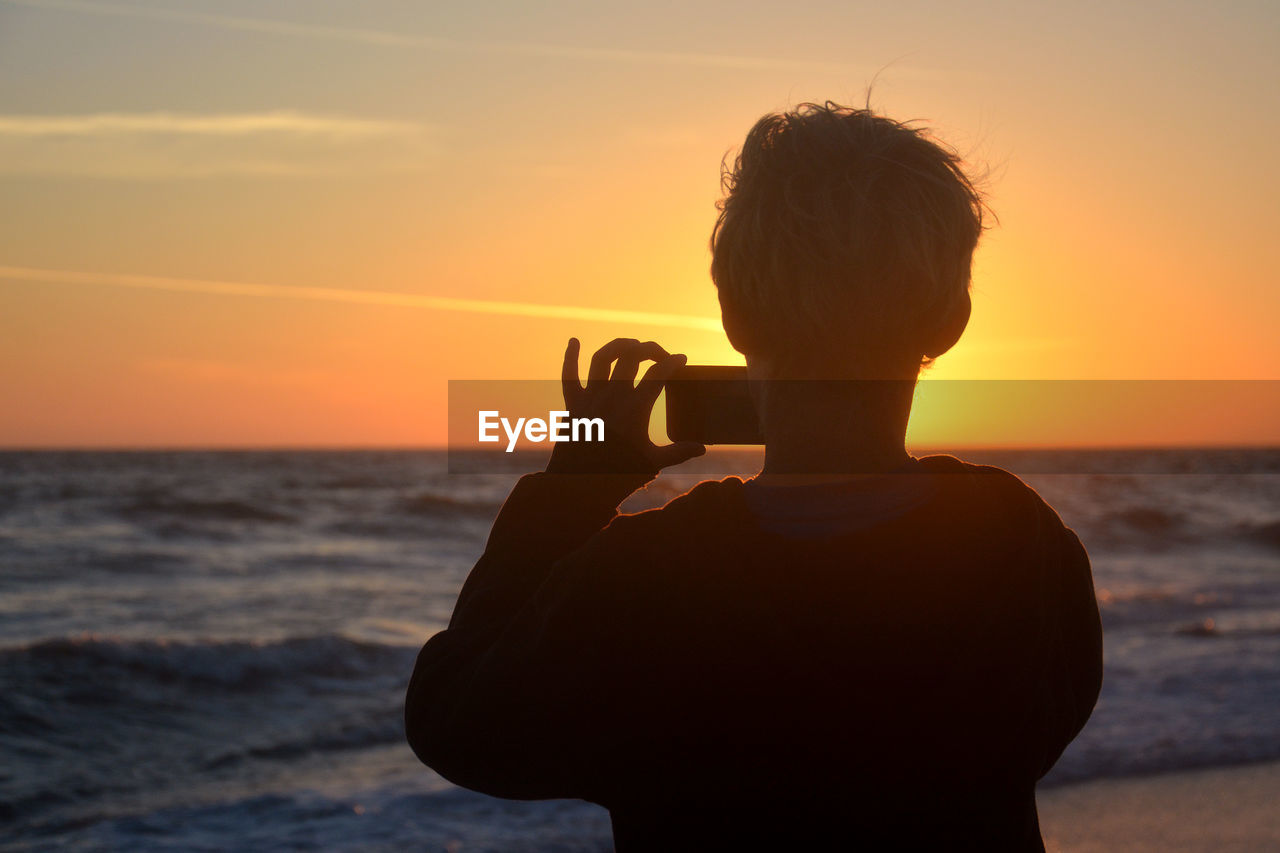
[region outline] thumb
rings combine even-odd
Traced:
[[[664,468],[682,463],[692,458],[705,454],[706,449],[703,444],[691,441],[682,441],[660,447],[655,448],[654,457],[660,468]]]

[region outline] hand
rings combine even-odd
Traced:
[[[694,441],[657,446],[648,438],[649,422],[653,407],[664,385],[686,361],[685,355],[671,355],[653,341],[642,343],[634,339],[615,339],[599,349],[591,359],[586,387],[582,386],[579,377],[579,340],[571,338],[566,349],[562,371],[562,386],[566,407],[572,417],[602,418],[605,425],[603,446],[586,442],[563,443],[556,445],[548,471],[644,474],[651,477],[664,467],[678,464],[705,453],[705,447]],[[633,385],[640,363],[654,360],[639,383]]]

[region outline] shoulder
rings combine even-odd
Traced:
[[[918,460],[919,470],[940,475],[941,492],[946,495],[946,511],[956,513],[964,525],[985,535],[999,537],[1015,550],[1033,549],[1042,553],[1049,552],[1070,553],[1074,559],[1086,558],[1080,540],[1036,489],[1011,472],[995,466],[970,463],[948,455],[927,456]]]
[[[1005,469],[994,466],[970,463],[948,454],[937,454],[917,458],[916,467],[923,472],[937,474],[958,475],[982,479],[988,483],[1009,487],[1015,484],[1029,489],[1021,479]]]
[[[1030,512],[1054,512],[1037,491],[1012,472],[995,466],[970,463],[949,455],[939,455],[924,456],[917,460],[918,470],[928,474],[940,475],[940,482],[951,485],[953,494],[958,498],[978,500],[981,507],[988,501],[1003,503],[1006,509],[1020,508]]]

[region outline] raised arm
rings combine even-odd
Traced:
[[[620,339],[603,347],[592,360],[586,388],[578,382],[578,341],[571,340],[565,355],[563,378],[566,406],[573,415],[604,418],[606,439],[603,443],[557,443],[546,472],[522,477],[498,514],[484,552],[463,587],[448,628],[431,638],[419,655],[406,698],[406,731],[411,746],[424,762],[455,783],[495,795],[516,798],[587,797],[591,790],[589,764],[610,733],[583,703],[610,671],[600,616],[609,610],[609,584],[595,576],[609,567],[594,565],[608,556],[585,551],[578,560],[566,561],[612,520],[621,501],[652,478],[659,469],[702,452],[700,444],[654,446],[647,437],[648,416],[665,380],[683,363],[683,356],[670,356],[656,344]],[[638,384],[633,386],[640,362],[655,361]]]

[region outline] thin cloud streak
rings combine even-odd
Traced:
[[[593,322],[614,322],[675,328],[685,328],[718,333],[723,330],[718,319],[696,316],[575,306],[465,299],[392,292],[321,287],[276,285],[94,272],[87,272],[8,266],[0,266],[0,279],[17,282],[101,286],[200,294],[312,300],[548,319],[563,319]]]
[[[425,128],[414,123],[316,115],[294,111],[280,110],[259,113],[196,114],[165,112],[135,113],[101,113],[70,115],[36,115],[0,114],[0,137],[34,138],[56,136],[103,136],[147,134],[230,137],[264,134],[282,134],[339,138],[373,138],[420,132]]]
[[[486,53],[655,65],[667,65],[742,70],[818,72],[845,74],[860,70],[846,63],[839,63],[719,54],[583,47],[517,42],[482,42],[377,30],[319,25],[168,9],[160,9],[115,3],[88,3],[77,0],[0,0],[9,4],[44,9],[74,11],[107,16],[128,17],[198,24],[233,30],[384,46],[419,48],[458,53]],[[914,68],[907,73],[929,77],[943,76],[943,72]]]

